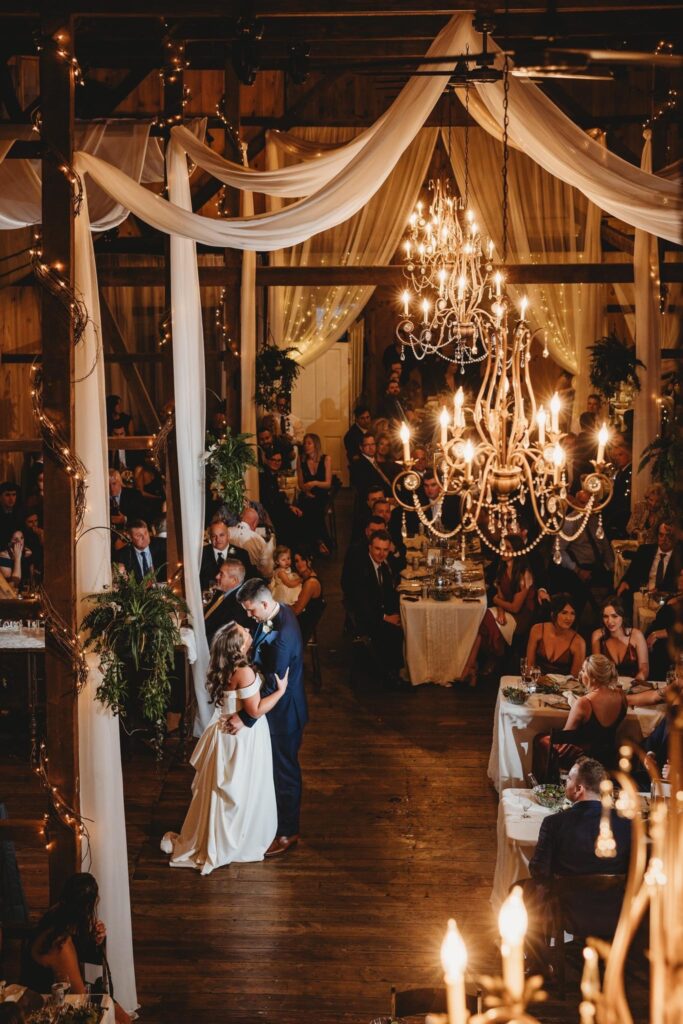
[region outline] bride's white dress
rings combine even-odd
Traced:
[[[258,676],[248,687],[227,692],[198,742],[190,761],[196,772],[192,787],[192,799],[180,834],[169,832],[162,838],[161,849],[171,855],[170,866],[195,868],[205,875],[228,863],[260,861],[277,832],[277,812],[273,776],[270,731],[264,715],[250,728],[243,728],[235,735],[221,732],[218,719],[240,710],[243,701],[259,692],[261,680]]]

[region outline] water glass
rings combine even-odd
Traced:
[[[531,682],[530,684],[529,691],[532,693],[536,692],[537,686],[539,680],[541,675],[541,669],[537,666],[533,666],[530,670],[529,674]]]
[[[528,677],[528,661],[526,657],[520,658],[520,674],[522,682],[526,684]]]
[[[64,982],[59,981],[51,985],[51,992],[53,1005],[58,1008],[64,1005],[67,991],[69,986]]]

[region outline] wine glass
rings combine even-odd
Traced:
[[[529,689],[531,693],[536,692],[537,686],[539,680],[541,675],[541,671],[539,666],[535,665],[531,667],[529,674],[531,682]]]
[[[520,673],[522,682],[526,684],[528,677],[528,661],[526,657],[520,658]]]
[[[522,812],[521,816],[523,819],[527,819],[531,817],[529,812],[532,806],[532,801],[528,800],[524,800],[522,807]]]
[[[209,587],[203,591],[202,595],[202,599],[204,607],[208,607],[211,602],[214,592],[214,587]]]

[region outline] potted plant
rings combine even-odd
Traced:
[[[588,349],[591,354],[590,369],[590,384],[610,401],[624,388],[630,389],[631,394],[640,391],[640,383],[637,371],[639,367],[645,369],[643,362],[636,357],[634,348],[629,347],[612,331],[610,334],[599,339]]]
[[[293,387],[302,369],[301,365],[292,357],[292,353],[297,353],[298,349],[291,347],[282,349],[270,344],[265,344],[256,355],[256,385],[255,400],[257,405],[263,408],[269,409],[274,407],[277,395],[285,394],[289,403]]]
[[[137,698],[143,718],[153,726],[159,755],[170,691],[170,674],[174,665],[175,648],[181,641],[177,623],[180,614],[188,612],[186,604],[168,584],[156,584],[153,569],[139,583],[134,577],[114,566],[112,588],[88,596],[94,605],[81,622],[80,629],[89,633],[84,648],[93,650],[99,655],[103,676],[95,696],[117,715],[126,716],[133,705],[133,697]],[[137,694],[131,693],[131,679],[138,683]]]
[[[211,443],[205,455],[205,459],[211,482],[213,487],[232,513],[239,517],[244,509],[246,488],[244,477],[247,469],[256,464],[255,446],[251,441],[254,435],[243,433],[232,435],[229,428],[223,438],[210,438]]]

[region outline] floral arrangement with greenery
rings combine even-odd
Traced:
[[[645,364],[635,356],[635,349],[626,345],[614,332],[595,341],[594,345],[587,347],[591,354],[590,367],[590,377],[591,385],[609,400],[615,397],[621,385],[627,384],[636,392],[640,391],[640,382],[637,371],[639,367],[645,369]]]
[[[84,648],[93,650],[99,655],[103,676],[96,695],[98,700],[118,715],[125,716],[128,697],[128,674],[131,663],[142,678],[138,696],[144,718],[154,726],[157,742],[161,739],[170,693],[170,674],[174,665],[175,647],[182,641],[177,623],[180,614],[187,613],[187,606],[168,584],[157,584],[153,569],[139,582],[130,574],[113,566],[112,588],[88,596],[94,605],[81,622],[80,629],[89,633]]]
[[[232,435],[228,428],[224,437],[216,438],[209,436],[209,447],[204,457],[210,477],[210,482],[228,507],[235,515],[240,516],[245,506],[246,494],[245,474],[248,469],[257,464],[256,452],[252,434],[243,433]]]
[[[288,402],[291,398],[292,389],[302,369],[301,365],[292,357],[292,353],[298,353],[298,348],[290,347],[282,349],[273,344],[265,344],[256,355],[256,385],[255,400],[257,405],[263,408],[269,409],[275,406],[276,397],[281,394],[286,395]]]

